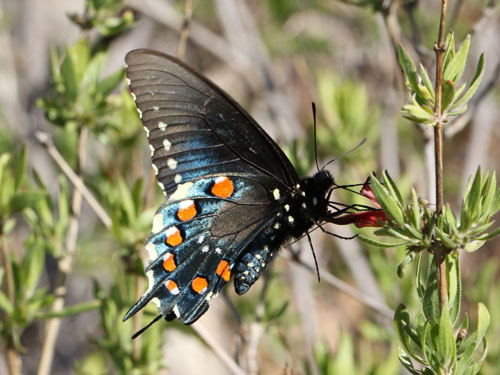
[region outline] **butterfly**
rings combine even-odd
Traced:
[[[163,316],[168,321],[176,319],[185,324],[192,324],[206,312],[212,299],[233,279],[236,293],[240,295],[246,293],[276,256],[280,247],[289,240],[307,234],[310,228],[328,219],[333,214],[329,209],[329,200],[334,182],[329,171],[321,170],[311,177],[301,179],[288,158],[280,148],[246,111],[218,86],[176,58],[154,50],[138,49],[127,53],[126,60],[129,86],[147,135],[157,182],[165,194],[166,201],[157,211],[153,219],[152,231],[145,246],[149,254],[149,265],[144,269],[149,281],[149,288],[124,317],[124,322],[151,301],[157,304],[160,314],[155,321]]]

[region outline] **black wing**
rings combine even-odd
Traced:
[[[130,86],[147,132],[152,151],[153,164],[157,170],[157,181],[167,193],[174,189],[180,178],[184,181],[188,178],[195,178],[212,173],[231,172],[266,174],[277,181],[275,185],[285,189],[296,185],[299,181],[296,171],[286,156],[278,146],[250,116],[227,94],[213,83],[174,57],[153,50],[139,49],[129,52],[126,57],[127,70]]]

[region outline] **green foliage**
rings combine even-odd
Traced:
[[[446,50],[444,55],[441,105],[442,117],[445,123],[451,117],[463,114],[467,108],[467,103],[476,91],[482,79],[484,71],[484,55],[481,56],[478,62],[475,74],[465,91],[466,84],[459,85],[465,68],[470,45],[470,37],[468,35],[457,52],[455,49],[454,34],[450,33],[446,40]],[[407,83],[412,95],[413,103],[405,105],[402,108],[405,117],[414,122],[430,125],[434,125],[438,119],[434,113],[435,103],[435,90],[430,80],[429,75],[423,65],[419,65],[419,74],[412,61],[404,49],[402,45],[398,44],[398,55],[400,64],[407,78]]]
[[[100,78],[101,70],[106,58],[106,53],[100,52],[92,54],[88,40],[82,39],[66,49],[66,53],[62,61],[54,48],[52,52],[52,77],[54,84],[54,91],[51,96],[38,101],[38,105],[43,109],[48,120],[53,124],[74,130],[85,125],[97,132],[104,132],[109,126],[109,117],[112,112],[119,109],[118,103],[113,103],[109,98],[110,93],[114,91],[124,78],[124,70],[122,69],[104,79]]]
[[[401,304],[396,311],[394,319],[397,332],[403,347],[399,350],[399,358],[402,365],[412,374],[477,374],[482,364],[487,349],[484,336],[490,321],[489,313],[482,303],[478,304],[478,330],[468,334],[468,321],[467,317],[462,321],[458,320],[461,295],[461,287],[458,256],[450,256],[447,260],[449,275],[448,293],[449,299],[445,301],[441,314],[439,310],[439,303],[437,295],[436,266],[433,260],[423,260],[424,255],[419,255],[419,268],[417,274],[417,288],[423,307],[423,313],[418,313],[412,324],[407,308]],[[417,370],[414,366],[412,360],[421,364],[424,370]],[[481,352],[483,356],[479,359],[473,358],[473,353]]]
[[[70,19],[84,30],[96,28],[102,36],[109,37],[117,35],[122,33],[132,26],[134,22],[134,16],[132,10],[126,10],[122,12],[125,4],[124,0],[87,0],[85,4],[85,11],[83,15],[73,14],[69,15]]]
[[[421,207],[415,191],[412,191],[412,204],[405,204],[397,187],[386,171],[383,175],[383,184],[377,180],[375,176],[371,175],[371,186],[377,200],[388,217],[387,223],[381,223],[382,229],[375,232],[376,235],[390,237],[397,241],[396,243],[384,243],[362,235],[360,239],[368,243],[383,247],[406,246],[410,249],[408,256],[403,262],[403,266],[413,260],[414,256],[411,252],[418,252],[434,246],[438,243],[449,251],[460,249],[473,252],[483,245],[485,241],[500,234],[500,229],[487,232],[494,222],[492,218],[500,209],[500,190],[496,186],[496,174],[488,172],[483,176],[479,167],[474,178],[469,180],[463,200],[459,220],[448,205],[444,207],[443,214],[438,217],[426,207]]]

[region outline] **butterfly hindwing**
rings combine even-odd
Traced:
[[[125,319],[133,315],[150,301],[155,301],[161,313],[167,317],[177,318],[182,322],[188,324],[196,320],[208,307],[208,303],[227,283],[231,277],[233,268],[240,254],[248,245],[269,223],[262,221],[262,217],[275,217],[272,211],[277,209],[265,187],[267,177],[260,182],[242,177],[219,176],[190,182],[188,188],[173,194],[154,216],[152,233],[147,242],[146,248],[149,252],[150,264],[145,268],[150,285],[143,297],[126,314]],[[248,215],[241,217],[242,208]],[[225,193],[223,198],[215,195]],[[237,223],[237,225],[229,225],[224,223]],[[224,185],[230,183],[231,189]]]

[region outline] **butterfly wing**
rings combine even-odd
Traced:
[[[233,267],[250,242],[273,223],[280,206],[276,192],[295,185],[299,180],[294,168],[280,149],[247,113],[224,92],[215,85],[173,57],[152,50],[136,50],[129,53],[126,58],[130,87],[147,133],[158,183],[164,191],[167,201],[155,215],[152,233],[146,244],[150,257],[150,263],[146,270],[150,283],[149,289],[125,316],[125,321],[152,300],[156,302],[161,313],[168,319],[176,318],[187,324],[194,322],[206,311],[209,302],[229,281]]]
[[[157,179],[166,192],[176,188],[180,178],[192,178],[225,171],[265,174],[275,180],[283,187],[295,185],[299,180],[295,170],[286,156],[276,144],[250,116],[224,91],[177,59],[156,51],[141,49],[132,51],[126,56],[127,70],[130,86],[147,133],[152,153],[153,166],[158,172]]]

